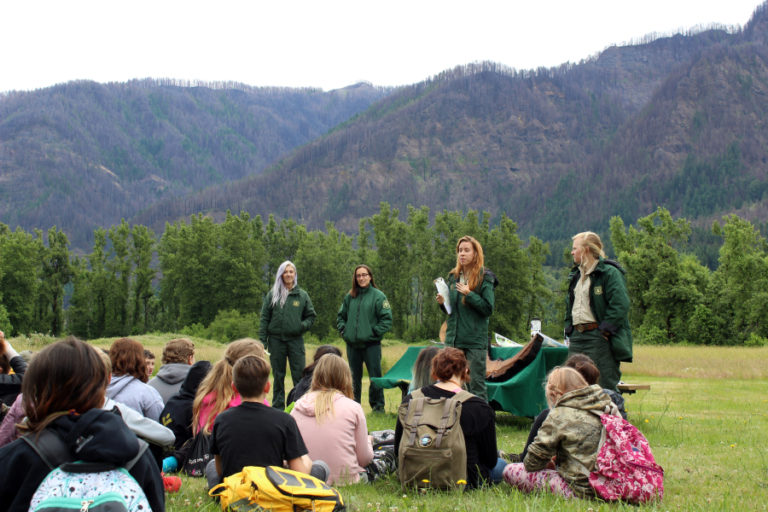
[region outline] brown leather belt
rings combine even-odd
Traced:
[[[599,325],[598,323],[586,323],[582,324],[574,325],[574,330],[575,328],[578,332],[582,333],[586,331],[597,329]]]

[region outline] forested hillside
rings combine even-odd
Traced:
[[[362,84],[330,92],[310,89],[252,88],[233,83],[197,84],[165,80],[145,80],[119,84],[76,82],[30,92],[15,92],[0,96],[0,221],[12,226],[46,229],[54,224],[66,232],[75,246],[88,248],[95,227],[116,224],[163,198],[178,197],[215,185],[257,174],[285,153],[317,137],[385,95],[389,90]]]
[[[522,72],[491,63],[462,66],[425,81],[396,91],[332,132],[300,148],[261,175],[205,191],[183,202],[165,202],[136,219],[160,229],[164,219],[182,218],[198,210],[220,215],[227,209],[265,215],[271,213],[317,227],[331,219],[342,231],[355,231],[359,219],[373,213],[383,199],[402,209],[409,205],[428,205],[432,211],[477,209],[486,210],[497,220],[503,212],[519,224],[521,232],[553,241],[587,228],[606,233],[612,214],[632,219],[653,212],[658,204],[707,225],[727,212],[737,211],[754,221],[765,210],[768,133],[765,125],[768,106],[768,47],[766,43],[766,8],[764,4],[742,31],[731,32],[718,28],[611,48],[577,65]]]

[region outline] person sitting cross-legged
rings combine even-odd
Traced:
[[[242,398],[242,403],[219,414],[215,419],[212,432],[211,449],[214,459],[206,466],[206,477],[210,488],[216,485],[225,477],[240,472],[245,466],[283,466],[283,461],[287,461],[287,468],[314,476],[326,482],[330,473],[328,465],[321,461],[312,462],[295,420],[287,413],[264,404],[265,399],[270,389],[269,379],[271,367],[264,358],[257,356],[246,356],[239,359],[233,367],[233,386]]]

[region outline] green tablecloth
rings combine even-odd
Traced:
[[[533,417],[547,407],[543,385],[547,374],[550,369],[561,364],[567,359],[568,349],[559,347],[543,347],[532,362],[517,375],[507,381],[496,383],[491,382],[487,383],[489,401],[492,407],[520,416]],[[423,346],[413,346],[408,348],[404,354],[384,376],[370,380],[382,388],[389,388],[406,386],[410,383],[412,367],[419,353]],[[491,347],[491,359],[506,359],[515,355],[522,347]]]

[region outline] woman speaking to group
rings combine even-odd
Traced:
[[[370,377],[381,377],[381,340],[384,334],[391,329],[392,321],[392,311],[386,296],[376,287],[371,269],[366,265],[359,265],[355,268],[352,287],[345,297],[337,315],[337,327],[347,345],[347,354],[352,375],[354,398],[356,402],[361,403],[362,375],[362,366],[364,362]],[[369,402],[372,410],[383,412],[385,404],[383,390],[371,382],[369,390]]]
[[[456,248],[456,266],[450,271],[447,282],[449,290],[450,313],[447,319],[447,328],[445,342],[446,346],[458,348],[463,351],[470,366],[469,392],[487,401],[487,396],[485,380],[489,319],[493,311],[495,298],[494,289],[498,282],[494,274],[485,268],[483,250],[479,242],[471,236],[465,236],[459,239]],[[438,294],[436,300],[447,313],[444,298]]]

